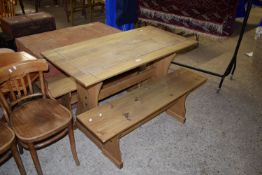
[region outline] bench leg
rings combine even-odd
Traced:
[[[117,137],[115,137],[113,138],[102,145],[102,149],[101,147],[103,153],[119,168],[122,168],[123,166],[123,162],[122,162],[120,149],[119,142],[119,138]]]
[[[105,143],[103,143],[96,137],[82,124],[77,120],[76,119],[76,124],[79,129],[80,130],[91,140],[96,144],[99,149],[101,149],[102,153],[110,159],[118,168],[122,168],[123,166],[123,161],[122,163],[120,148],[119,143],[119,139],[117,136],[113,138]]]
[[[166,111],[166,113],[176,118],[176,119],[182,123],[185,123],[186,117],[185,119],[186,109],[185,104],[186,98],[188,95],[188,93],[186,94],[175,101],[173,105]]]

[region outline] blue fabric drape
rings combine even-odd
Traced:
[[[247,2],[247,0],[239,0],[238,3],[237,12],[236,16],[239,17],[244,17],[245,15],[245,9],[246,11],[245,7]],[[252,0],[252,3],[257,6],[262,6],[262,2],[259,0]]]
[[[118,25],[120,25],[132,23],[136,22],[138,17],[138,1],[136,0],[116,0],[116,21]]]
[[[116,21],[117,17],[116,10],[116,0],[106,0],[106,24],[119,29],[123,31],[125,31],[130,30],[134,28],[134,23],[119,25],[118,25]]]

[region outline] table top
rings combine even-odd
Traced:
[[[48,50],[57,48],[83,41],[103,36],[114,33],[120,32],[120,31],[116,29],[99,22],[94,22],[96,23],[91,23],[83,25],[68,27],[52,31],[37,34],[21,37],[16,39],[16,43],[18,51],[25,51],[29,53],[38,58],[42,58],[41,52]]]
[[[22,51],[22,52],[5,53],[1,53],[0,56],[0,68],[17,62],[32,60],[33,60],[37,59],[31,55],[27,53]]]
[[[61,47],[79,42],[88,40],[114,33],[121,32],[116,29],[99,22],[94,22],[96,23],[91,23],[83,25],[68,27],[52,31],[37,34],[21,37],[16,39],[16,45],[18,51],[25,51],[29,53],[37,58],[43,58],[40,53],[44,51]],[[49,63],[49,69],[48,73],[45,73],[45,77],[48,78],[55,76],[61,73],[58,69]]]
[[[42,54],[45,58],[75,79],[84,86],[87,87],[94,84],[132,69],[161,58],[168,55],[196,44],[196,41],[185,38],[177,35],[151,26],[148,26],[129,31],[117,33],[94,39],[77,43],[63,47],[43,52]]]

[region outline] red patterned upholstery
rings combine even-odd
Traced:
[[[139,0],[139,8],[140,12],[139,19],[140,21],[149,23],[155,25],[161,25],[172,28],[176,27],[202,34],[211,35],[217,37],[221,37],[228,36],[232,34],[234,21],[236,12],[237,0],[186,0]]]

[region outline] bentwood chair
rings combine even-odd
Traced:
[[[48,69],[48,63],[43,59],[36,59],[38,60],[33,60],[15,63],[9,66],[4,67],[0,69],[0,84],[5,83],[9,84],[9,89],[8,93],[4,94],[0,91],[0,101],[2,104],[8,120],[18,139],[19,145],[28,150],[29,150],[35,166],[36,170],[39,175],[43,174],[36,150],[47,146],[58,140],[66,135],[69,135],[70,145],[71,149],[76,165],[80,165],[77,155],[73,130],[73,122],[71,112],[66,108],[60,104],[54,99],[49,98],[45,81],[42,73]],[[40,86],[39,90],[33,85],[30,74],[33,73],[37,73],[39,78]]]
[[[0,122],[0,165],[8,159],[11,155],[12,154],[16,163],[18,167],[18,169],[21,175],[26,175],[26,173],[20,156],[17,149],[15,139],[15,135],[13,131],[8,127],[6,123],[4,123]],[[11,149],[11,153],[10,155],[10,151]]]

